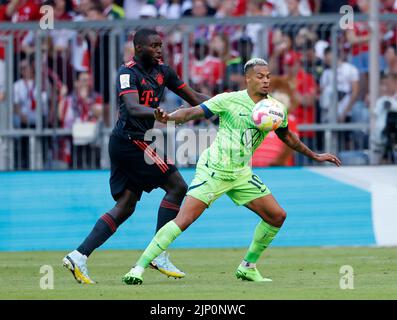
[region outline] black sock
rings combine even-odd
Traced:
[[[158,213],[156,232],[160,229],[167,223],[175,218],[180,209],[180,208],[179,204],[175,204],[170,202],[166,200],[163,200],[160,205],[160,207]]]
[[[113,217],[110,214],[106,213],[100,217],[96,223],[94,227],[90,233],[83,242],[76,250],[88,257],[93,251],[104,243],[117,229],[118,225]]]

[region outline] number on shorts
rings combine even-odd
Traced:
[[[256,187],[262,192],[263,192],[267,189],[264,185],[264,184],[257,175],[252,175],[252,180],[247,181]],[[261,188],[264,187],[263,189]]]

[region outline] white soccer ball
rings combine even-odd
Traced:
[[[256,103],[252,111],[252,118],[257,128],[262,131],[270,131],[275,130],[280,127],[285,118],[285,114],[283,105],[275,100],[271,99],[264,99]]]

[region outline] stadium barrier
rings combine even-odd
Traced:
[[[320,15],[322,16],[277,18],[251,17],[212,19],[214,18],[169,20],[64,22],[55,22],[55,30],[42,30],[38,23],[0,24],[0,48],[4,53],[3,63],[6,69],[4,83],[5,98],[0,104],[0,170],[82,169],[109,168],[109,161],[107,151],[108,138],[117,117],[117,98],[115,94],[115,79],[118,66],[132,57],[131,42],[133,32],[139,27],[157,27],[164,39],[165,49],[165,62],[174,67],[191,86],[210,95],[227,90],[241,89],[241,78],[237,78],[240,59],[246,50],[251,50],[251,55],[268,57],[275,78],[281,73],[288,76],[287,64],[291,70],[295,64],[300,64],[305,73],[296,82],[300,87],[295,89],[315,98],[312,103],[297,112],[299,132],[302,140],[315,150],[338,153],[345,164],[368,164],[368,154],[371,150],[368,107],[363,96],[354,105],[351,122],[338,122],[338,96],[337,78],[338,59],[352,59],[354,46],[346,49],[346,30],[340,30],[340,15]],[[79,110],[80,122],[93,121],[98,123],[98,135],[85,145],[73,144],[73,124],[76,120],[71,109],[78,106],[78,93],[85,88],[89,88],[89,110]],[[319,91],[320,75],[325,66],[325,61],[318,58],[325,46],[328,42],[331,48],[330,74],[333,80],[323,91]],[[395,36],[397,19],[395,15],[381,16],[381,24]],[[176,107],[181,101],[168,91],[162,105],[166,108]],[[385,34],[382,44],[396,49],[395,37]],[[200,128],[213,127],[216,123],[202,122],[192,126],[199,135]],[[296,155],[296,165],[314,165],[309,161]],[[276,55],[274,51],[285,50],[284,46],[295,54]],[[355,14],[354,21],[365,22],[367,17]],[[253,39],[251,48],[247,47],[247,38]],[[29,109],[21,117],[21,108]],[[323,97],[325,89],[329,89],[327,97]],[[285,78],[279,78],[286,83],[292,82]],[[280,93],[285,89],[281,84]]]
[[[397,201],[396,166],[357,166],[334,168],[259,168],[255,170],[287,213],[287,219],[271,246],[397,246],[397,234],[394,229],[397,224]],[[83,240],[105,208],[111,207],[114,203],[108,189],[109,172],[105,170],[75,171],[0,172],[0,251],[46,250],[70,250],[78,245]],[[251,241],[252,233],[259,218],[244,207],[237,207],[226,195],[218,199],[173,245],[173,248],[198,248],[223,247],[236,248],[247,247]],[[148,194],[144,193],[141,202],[130,219],[121,226],[116,233],[101,249],[144,249],[153,236],[157,217],[158,206],[163,196],[163,190],[157,189]],[[187,182],[192,181],[194,170],[188,168],[180,170]]]

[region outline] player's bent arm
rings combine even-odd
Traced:
[[[192,106],[196,106],[200,104],[205,101],[209,100],[211,98],[210,97],[196,91],[191,88],[191,87],[187,85],[177,91],[177,93],[182,99],[186,101]]]
[[[205,118],[205,113],[202,107],[200,106],[194,106],[196,107],[186,108],[180,109],[173,112],[168,116],[168,121],[174,121],[178,124],[181,124],[187,122],[191,120],[201,119]]]
[[[139,97],[137,93],[129,93],[122,95],[122,98],[125,103],[126,107],[127,110],[130,115],[135,118],[146,119],[154,119],[154,109],[139,104]]]
[[[308,157],[315,160],[317,155],[300,140],[296,134],[289,130],[287,125],[287,127],[277,129],[275,132],[280,140],[281,140],[288,146],[292,149],[303,154]]]
[[[341,166],[341,161],[335,155],[327,153],[322,154],[318,154],[314,152],[309,148],[299,139],[297,135],[289,130],[287,125],[287,127],[277,129],[275,132],[280,140],[281,140],[292,149],[316,161],[321,162],[325,162],[325,161],[333,163],[337,166]]]

